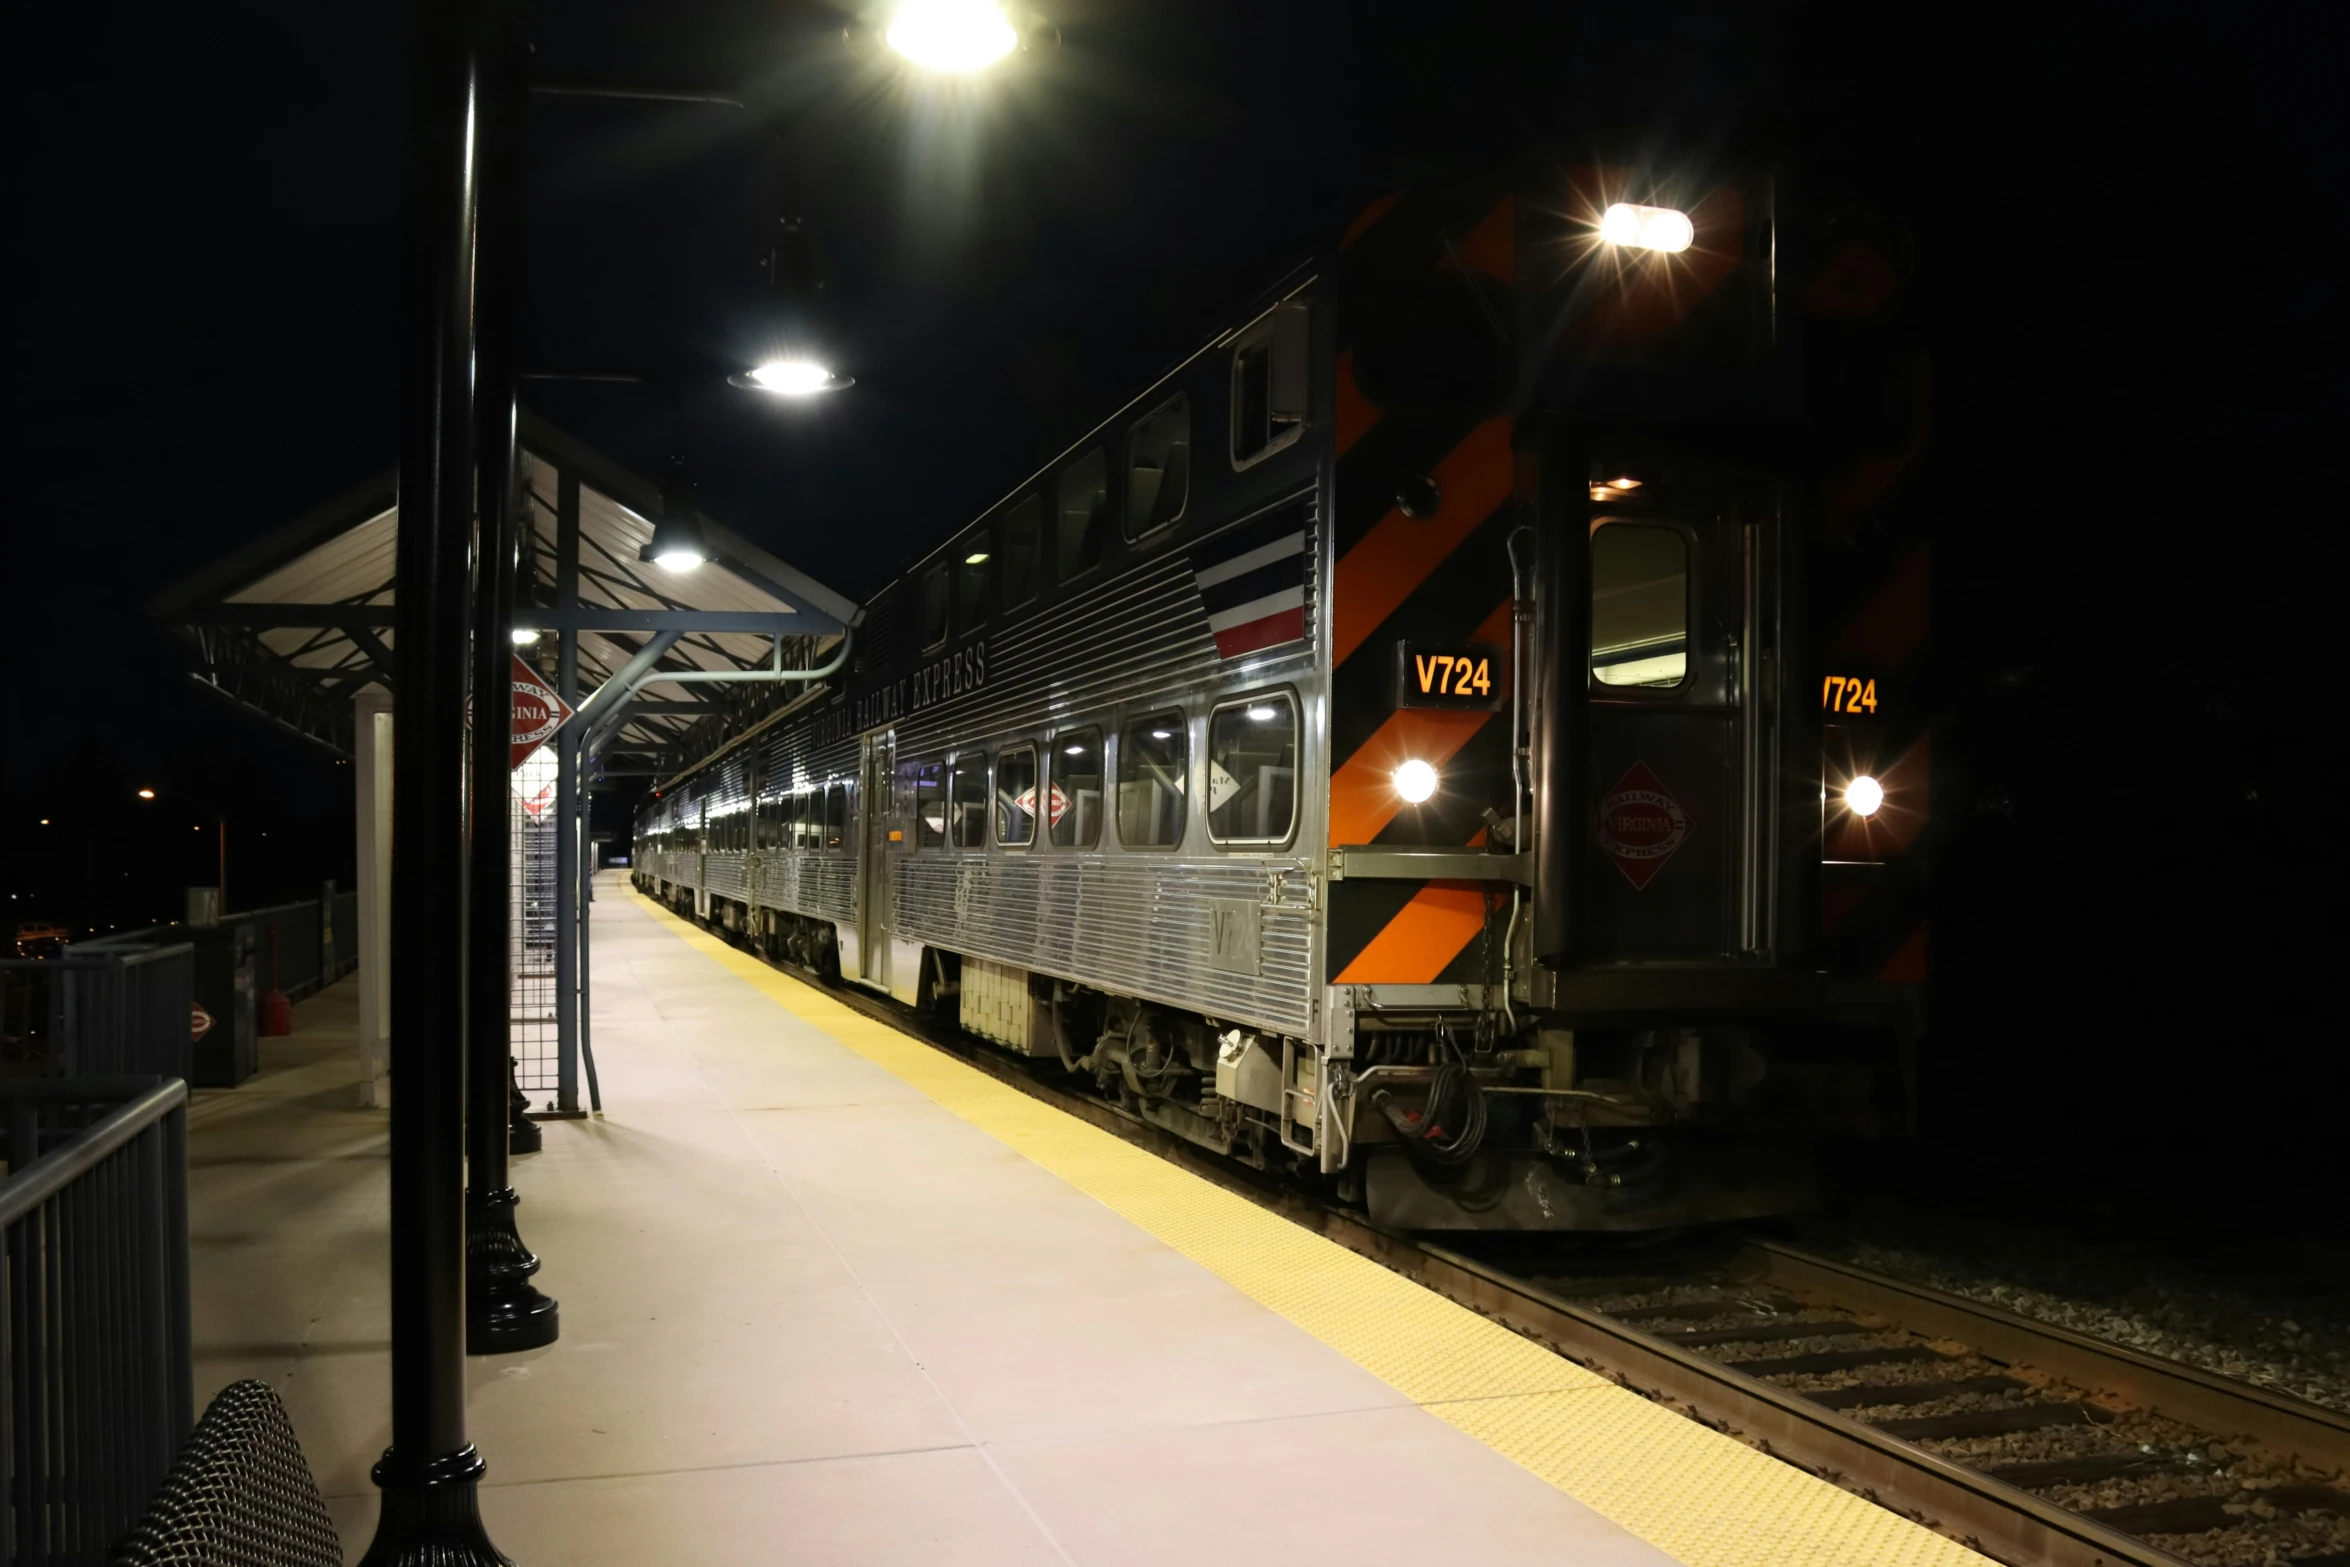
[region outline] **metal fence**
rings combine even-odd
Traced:
[[[189,1077],[194,969],[194,945],[181,942],[75,949],[59,959],[0,959],[0,1019],[5,1025],[5,1041],[0,1046],[0,1079],[137,1075]]]
[[[525,1095],[541,1097],[558,1091],[560,1074],[557,992],[556,865],[555,813],[546,807],[549,796],[518,787],[510,793],[512,861],[509,933],[511,972],[510,1052],[515,1060],[516,1084]],[[536,757],[526,767],[538,767]]]
[[[331,896],[223,915],[221,926],[246,925],[253,927],[262,988],[269,988],[272,934],[276,940],[276,987],[290,999],[302,999],[356,968],[358,950],[357,893],[341,893]]]
[[[0,1561],[27,1567],[97,1567],[168,1474],[192,1420],[184,1082],[144,1078],[0,1083],[0,1132],[9,1175],[0,1185],[0,1476]]]

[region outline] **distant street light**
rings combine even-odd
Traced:
[[[837,374],[811,357],[778,358],[744,373],[728,377],[731,385],[788,397],[801,397],[845,389],[854,384],[854,378]]]
[[[1019,46],[1019,34],[994,0],[903,0],[893,11],[885,31],[886,42],[901,55],[928,70],[965,75],[988,68]]]

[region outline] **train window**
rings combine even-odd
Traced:
[[[1592,604],[1592,675],[1603,686],[1661,689],[1681,685],[1687,672],[1689,546],[1684,534],[1663,526],[1606,522],[1591,534],[1590,557]]]
[[[1127,537],[1140,538],[1179,521],[1186,507],[1190,461],[1190,412],[1187,398],[1180,393],[1135,424],[1129,440],[1127,507]]]
[[[940,645],[946,639],[948,619],[948,592],[947,569],[943,564],[929,570],[921,579],[920,596],[922,647],[928,649]]]
[[[1005,750],[997,759],[995,790],[995,822],[996,840],[1000,845],[1016,847],[1027,846],[1034,841],[1038,767],[1034,747],[1023,746]]]
[[[946,806],[943,785],[943,768],[937,763],[917,765],[914,769],[915,848],[922,849],[942,847],[946,841]]]
[[[1286,692],[1261,694],[1218,707],[1211,715],[1208,727],[1208,830],[1211,841],[1222,844],[1277,844],[1288,840],[1295,819],[1298,717],[1294,699]]]
[[[988,586],[996,567],[987,532],[981,530],[959,545],[955,566],[955,627],[958,633],[967,633],[978,628],[985,620],[988,610]]]
[[[1180,843],[1183,834],[1187,775],[1187,730],[1184,715],[1170,710],[1137,720],[1120,733],[1118,768],[1118,818],[1120,842],[1128,848],[1170,848]]]
[[[797,840],[796,846],[803,851],[817,848],[821,827],[821,791],[803,790],[796,796]]]
[[[842,847],[846,839],[848,811],[848,789],[845,783],[834,783],[825,790],[824,829],[824,848],[835,849]]]
[[[1046,811],[1049,841],[1058,848],[1094,849],[1100,842],[1104,781],[1101,733],[1097,728],[1064,731],[1054,737],[1050,749]]]
[[[1069,465],[1057,480],[1056,562],[1058,580],[1068,581],[1099,564],[1106,541],[1108,506],[1107,462],[1103,448],[1096,447]]]
[[[1232,362],[1230,451],[1234,469],[1242,469],[1297,441],[1303,429],[1310,357],[1306,310],[1302,304],[1283,304],[1242,335],[1234,344]]]
[[[1003,517],[1002,606],[1007,611],[1024,605],[1034,599],[1039,585],[1043,504],[1041,495],[1032,494],[1019,500]]]
[[[957,758],[951,774],[949,788],[949,830],[951,846],[960,849],[986,848],[989,783],[986,754],[965,753]]]

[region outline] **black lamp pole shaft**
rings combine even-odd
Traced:
[[[509,791],[513,656],[511,636],[519,498],[515,401],[527,86],[523,40],[512,7],[492,5],[483,56],[477,125],[480,191],[476,235],[477,375],[480,489],[473,667],[474,704],[469,959],[466,1305],[466,1349],[476,1355],[542,1347],[558,1337],[557,1305],[528,1282],[540,1266],[516,1230],[508,1161],[512,879]]]
[[[407,272],[397,557],[398,684],[395,693],[394,821],[397,843],[391,901],[391,1217],[392,1442],[373,1473],[382,1495],[378,1529],[362,1565],[503,1563],[481,1529],[477,1487],[484,1465],[466,1436],[463,1342],[466,773],[465,707],[475,487],[474,321],[476,174],[473,128],[480,93],[481,9],[467,0],[414,0],[406,186]]]

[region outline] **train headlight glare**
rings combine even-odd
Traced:
[[[1676,253],[1688,249],[1694,238],[1693,224],[1686,214],[1672,208],[1616,203],[1606,208],[1600,223],[1600,236],[1610,244],[1665,253]]]
[[[1436,768],[1424,760],[1410,759],[1396,767],[1392,775],[1393,784],[1398,795],[1408,803],[1419,804],[1431,798],[1438,788],[1440,778]]]
[[[961,73],[985,69],[1017,48],[1019,35],[997,5],[987,0],[905,0],[891,18],[885,34],[889,46],[917,64],[940,72]]]
[[[1846,805],[1855,815],[1866,818],[1874,815],[1883,804],[1884,792],[1880,782],[1867,774],[1853,777],[1845,787],[1844,800]]]

